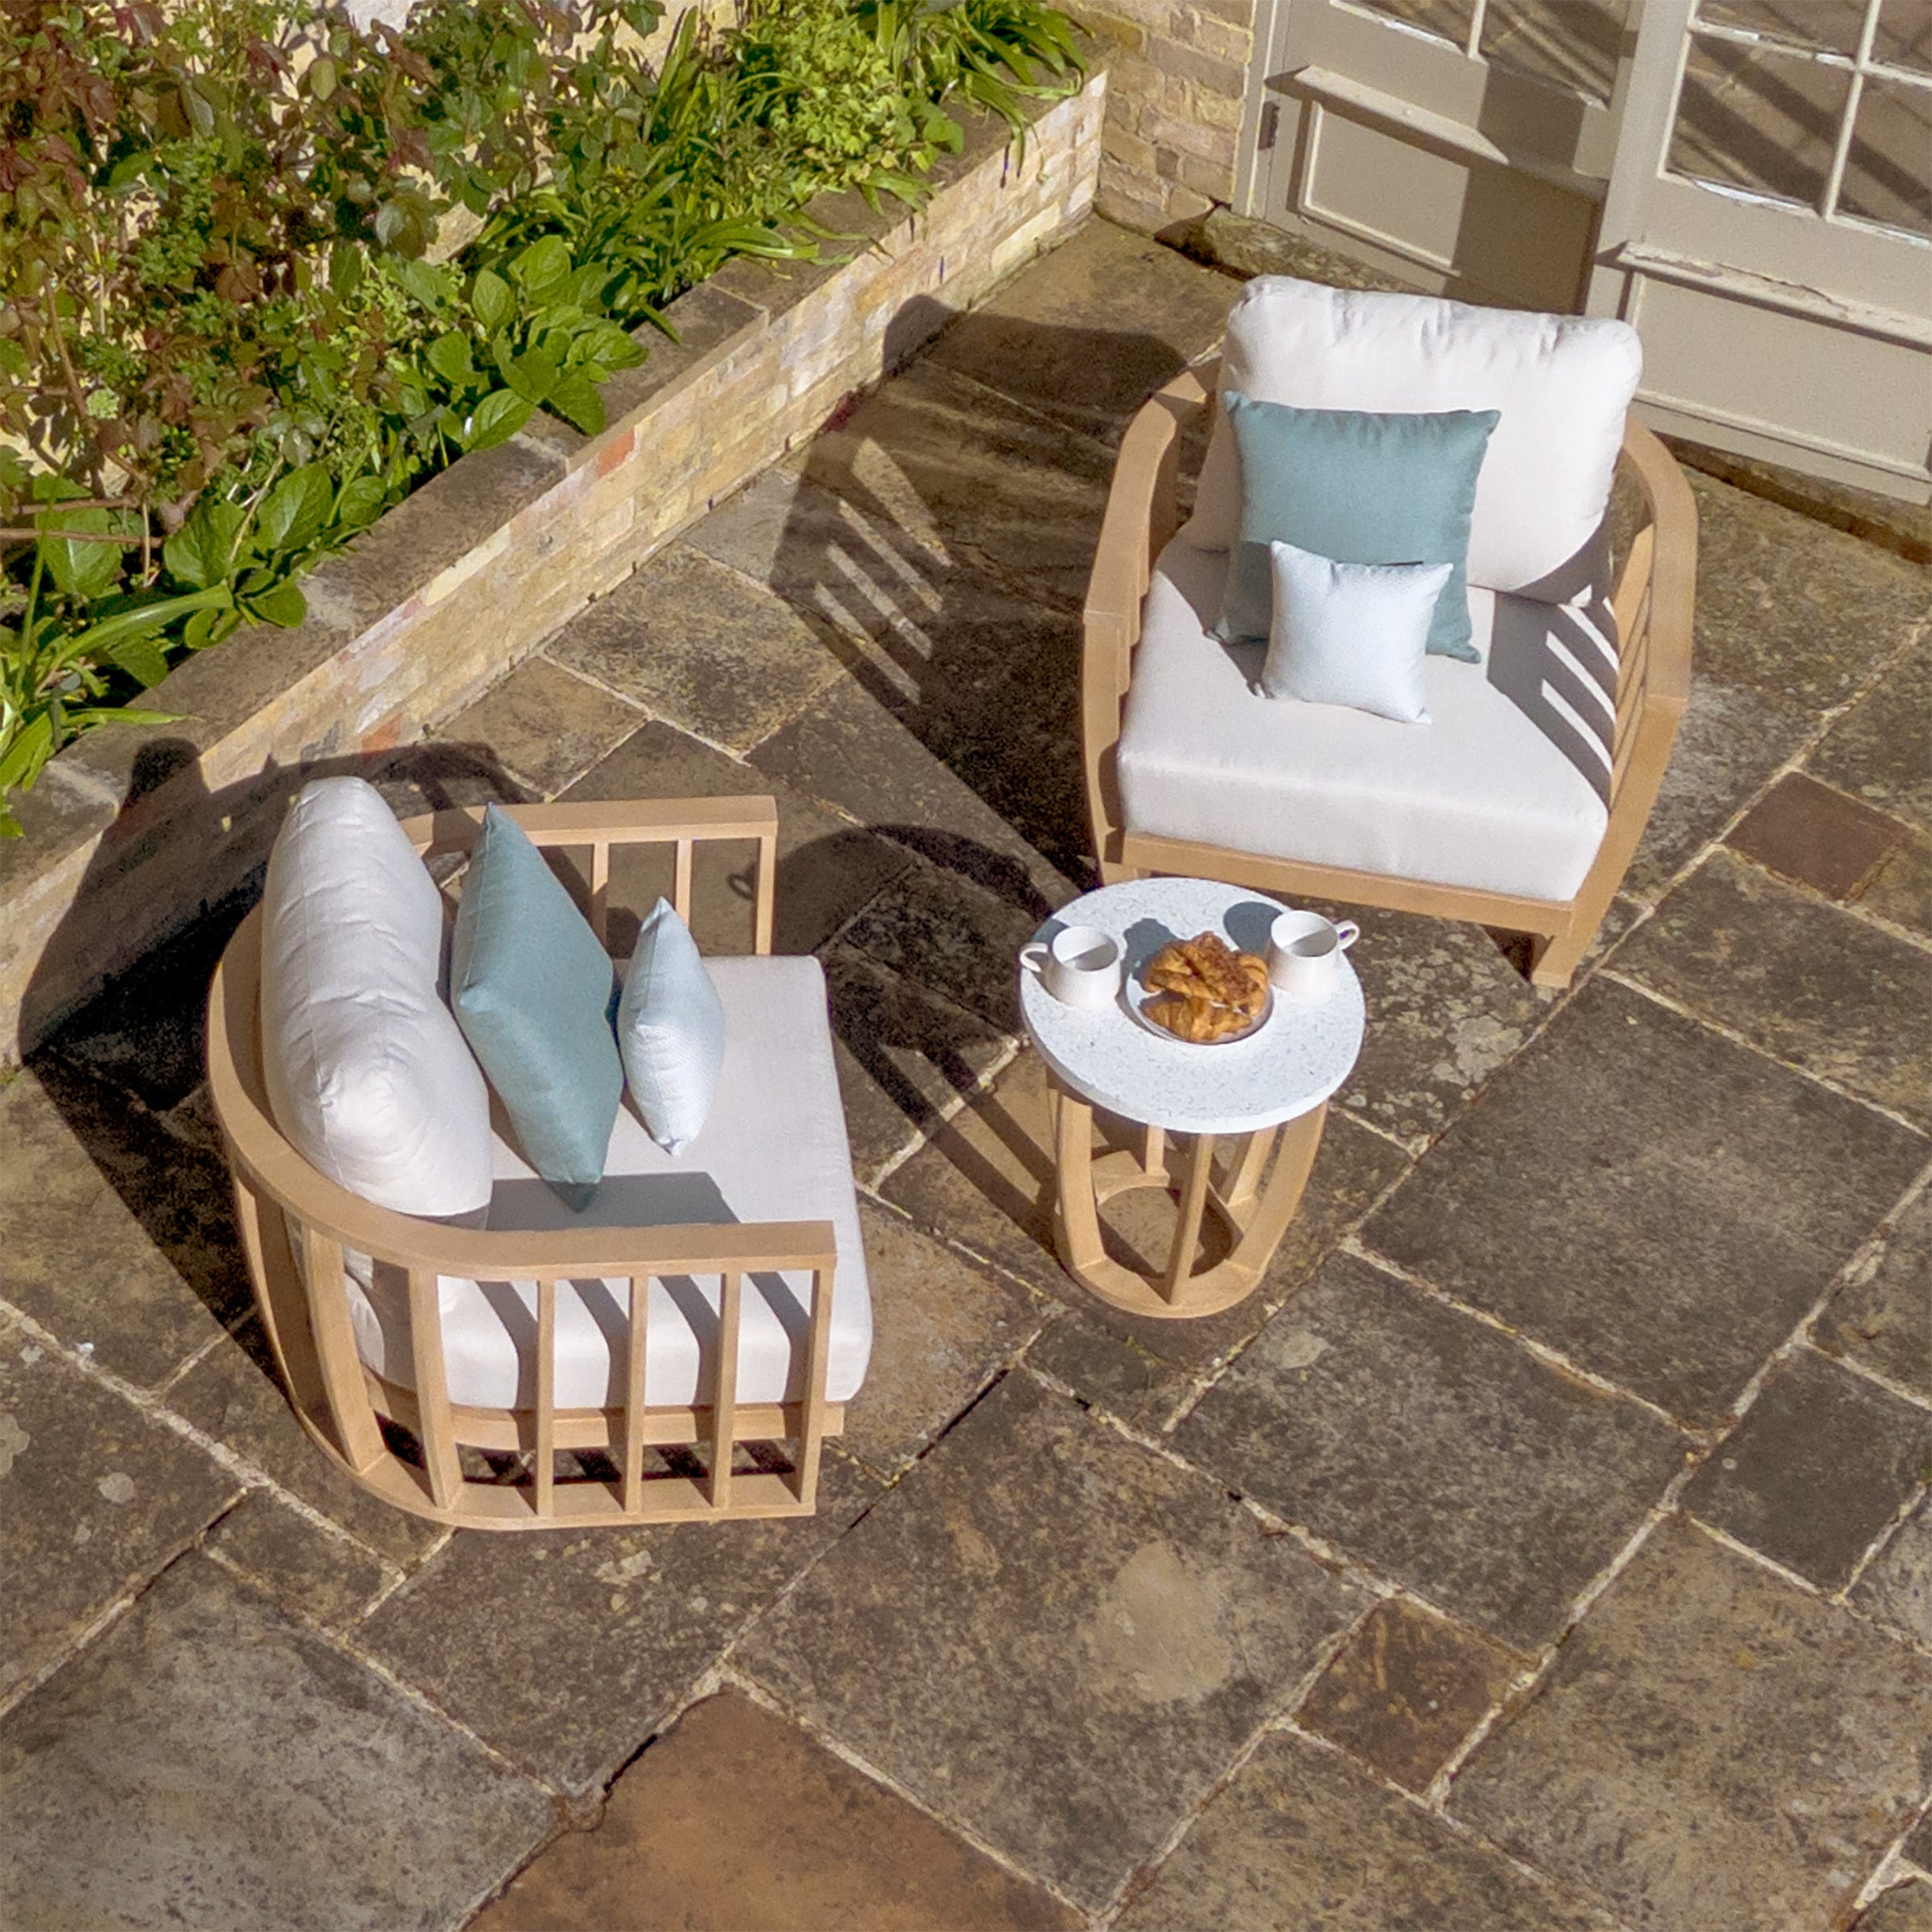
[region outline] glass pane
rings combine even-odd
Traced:
[[[1466,47],[1474,15],[1474,0],[1354,0],[1361,10],[1409,25],[1452,42],[1459,47]]]
[[[1697,14],[1699,22],[1739,28],[1794,45],[1850,54],[1856,53],[1866,9],[1866,0],[1700,0]]]
[[[1932,236],[1932,88],[1874,76],[1867,77],[1858,108],[1838,205],[1840,212]]]
[[[1607,103],[1614,82],[1628,0],[1491,0],[1486,11],[1479,48],[1484,57],[1504,69],[1563,88],[1588,98]]]
[[[1932,0],[1883,0],[1873,52],[1873,59],[1921,71],[1932,72]]]
[[[1691,41],[1667,160],[1668,170],[1676,175],[1813,207],[1822,199],[1849,89],[1850,73],[1771,49],[1696,38]]]

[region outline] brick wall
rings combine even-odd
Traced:
[[[832,233],[858,237],[849,260],[800,266],[740,260],[672,306],[678,343],[644,330],[650,357],[606,388],[608,427],[593,439],[542,415],[508,442],[462,459],[306,579],[309,618],[291,632],[256,627],[181,665],[143,701],[181,716],[175,725],[103,730],[67,748],[17,806],[26,837],[0,842],[0,1058],[19,1056],[134,959],[243,882],[265,857],[287,798],[310,772],[366,769],[471,702],[576,611],[881,376],[1093,205],[1107,80],[1098,73],[1080,94],[1037,112],[1022,156],[990,117],[971,122],[965,152],[934,170],[934,198],[917,217],[874,212],[856,195],[823,197],[811,212]]]
[[[1198,217],[1215,204],[1232,202],[1244,91],[1252,58],[1257,0],[1071,0],[1067,9],[1100,42],[1109,64],[1108,108],[1104,136],[1098,208],[1117,222],[1152,232]]]

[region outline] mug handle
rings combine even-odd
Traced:
[[[1032,973],[1037,976],[1042,975],[1050,950],[1046,943],[1036,941],[1021,947],[1017,959],[1022,970]]]
[[[1355,921],[1343,921],[1337,924],[1337,950],[1345,953],[1359,937],[1360,929]]]

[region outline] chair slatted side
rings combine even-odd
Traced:
[[[739,1270],[727,1269],[722,1274],[718,1335],[709,1445],[710,1459],[709,1498],[714,1507],[724,1508],[730,1500],[739,1364],[740,1323],[742,1275]]]
[[[608,842],[600,841],[592,844],[591,853],[589,921],[601,945],[608,950],[608,895],[610,862],[610,848]]]
[[[758,956],[771,954],[774,941],[774,901],[777,847],[774,817],[771,829],[760,833],[758,839],[754,949]]]
[[[673,905],[678,915],[687,924],[691,923],[693,883],[694,841],[690,839],[679,839],[675,844]]]
[[[439,1508],[450,1509],[458,1504],[463,1485],[446,1375],[437,1275],[427,1270],[411,1269],[408,1274],[411,1350],[421,1443],[433,1500]]]
[[[642,1507],[647,1357],[648,1354],[648,1310],[650,1276],[634,1276],[629,1279],[628,1324],[623,1422],[623,1507],[629,1514]]]
[[[305,1282],[316,1354],[328,1402],[345,1455],[356,1469],[367,1470],[387,1454],[374,1409],[369,1401],[348,1308],[342,1250],[339,1241],[304,1223],[300,1234]]]
[[[534,1505],[539,1517],[549,1518],[554,1512],[556,1430],[555,1368],[556,1355],[556,1278],[541,1277],[537,1284],[538,1304],[536,1381],[536,1408],[534,1422]]]
[[[833,1270],[827,1267],[812,1270],[812,1296],[804,1388],[803,1418],[798,1441],[797,1494],[804,1508],[815,1508],[817,1483],[825,1429]]]

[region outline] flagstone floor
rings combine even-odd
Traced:
[[[8,1927],[704,1927],[719,1932],[1113,1925],[1140,1932],[1530,1932],[1610,1925],[1685,1932],[1927,1932],[1932,1891],[1932,572],[1704,475],[1696,690],[1664,798],[1600,949],[1568,994],[1539,994],[1483,930],[1370,914],[1357,953],[1372,1018],[1299,1220],[1258,1295],[1208,1322],[1137,1325],[1074,1290],[1048,1249],[1041,1069],[1015,1037],[1011,955],[1042,916],[1090,881],[1075,743],[1077,610],[1119,431],[1143,395],[1215,339],[1233,282],[1096,223],[649,565],[384,777],[395,802],[774,791],[782,819],[778,941],[826,965],[876,1304],[878,1353],[812,1522],[508,1539],[438,1532],[351,1491],[296,1431],[251,1318],[201,1075],[200,1001],[236,905],[148,961],[0,1091],[0,1915]]]

